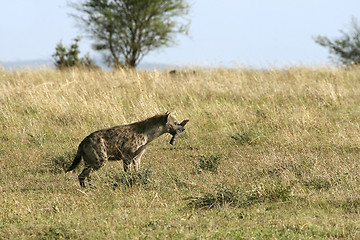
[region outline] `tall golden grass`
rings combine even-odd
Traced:
[[[196,69],[177,71],[176,75],[161,71],[131,71],[119,70],[114,72],[74,70],[64,71],[47,70],[11,72],[0,70],[0,218],[0,238],[9,239],[187,239],[208,238],[231,239],[284,239],[359,238],[360,223],[357,218],[360,209],[359,160],[360,138],[360,69],[290,67],[286,69],[254,70],[248,69]],[[151,143],[142,160],[146,185],[140,180],[131,188],[121,180],[130,176],[122,174],[122,162],[110,163],[94,174],[95,189],[80,190],[77,180],[78,172],[66,174],[62,171],[71,162],[80,141],[90,133],[98,129],[138,121],[169,110],[179,120],[190,118],[187,129],[175,147],[170,146],[168,135]]]

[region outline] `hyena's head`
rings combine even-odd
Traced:
[[[177,122],[174,117],[170,116],[170,113],[167,112],[166,114],[167,116],[167,120],[166,124],[167,132],[171,134],[172,136],[170,143],[171,145],[175,145],[177,139],[184,130],[185,132],[185,128],[184,127],[189,120],[184,120],[180,123]]]

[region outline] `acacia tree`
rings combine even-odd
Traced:
[[[360,64],[360,27],[357,22],[355,18],[353,18],[349,32],[340,31],[342,34],[342,36],[333,40],[331,40],[324,36],[318,36],[314,39],[316,43],[324,47],[328,48],[330,53],[336,55],[339,62],[345,65],[349,65]]]
[[[111,66],[115,67],[124,66],[132,68],[136,67],[143,57],[151,51],[166,46],[170,46],[175,44],[175,37],[177,33],[186,34],[190,22],[185,17],[189,11],[189,5],[183,0],[85,0],[80,3],[72,3],[71,6],[79,12],[79,15],[73,15],[79,22],[80,28],[84,29],[95,42],[93,45],[93,49],[103,52],[106,62]]]

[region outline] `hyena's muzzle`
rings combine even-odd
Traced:
[[[189,120],[184,120],[179,124],[180,123],[175,123],[175,128],[169,133],[172,135],[172,139],[171,137],[170,143],[171,145],[175,145],[176,143],[177,138],[178,138],[183,131],[185,131],[185,128],[184,127]]]

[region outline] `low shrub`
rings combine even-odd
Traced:
[[[208,156],[200,156],[197,163],[195,163],[195,166],[197,170],[197,173],[201,172],[202,170],[209,171],[216,174],[221,161],[221,156],[219,155],[210,155]]]
[[[65,153],[60,153],[49,157],[49,159],[45,162],[44,166],[44,170],[54,174],[57,174],[64,173],[64,172],[71,164],[75,156],[74,153],[76,152],[63,152]]]
[[[125,172],[119,172],[113,171],[107,172],[107,174],[108,184],[115,189],[120,187],[122,186],[126,188],[131,188],[135,186],[141,186],[146,185],[150,183],[151,169],[149,168],[145,168],[143,169],[142,169],[138,172],[131,171]]]
[[[272,202],[280,202],[287,201],[292,198],[291,193],[292,186],[273,185],[272,187],[266,188],[262,190],[254,189],[246,191],[242,190],[240,187],[232,186],[226,186],[222,184],[217,184],[215,192],[209,193],[205,193],[201,196],[197,197],[192,196],[185,199],[191,201],[187,204],[191,207],[198,208],[210,208],[222,206],[226,204],[235,207],[244,207],[260,203],[267,201]]]

